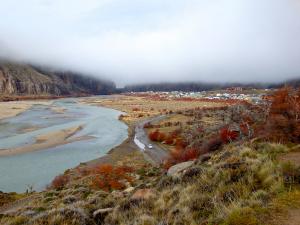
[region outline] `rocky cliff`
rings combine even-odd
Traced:
[[[37,95],[54,96],[64,96],[100,94],[109,94],[115,92],[115,87],[114,83],[74,73],[70,72],[59,72],[43,69],[28,65],[23,65],[14,63],[0,62],[0,95],[20,95],[33,96]]]

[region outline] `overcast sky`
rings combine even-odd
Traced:
[[[28,0],[24,1],[16,0],[0,0],[0,57],[4,57],[34,63],[89,73],[115,81],[120,86],[130,83],[166,81],[252,81],[278,81],[290,78],[300,77],[300,0]]]

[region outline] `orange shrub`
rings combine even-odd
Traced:
[[[218,149],[223,145],[223,141],[221,139],[219,135],[214,135],[216,136],[211,137],[207,142],[199,146],[189,147],[187,147],[187,143],[186,143],[180,139],[176,139],[177,144],[175,150],[171,152],[169,156],[165,161],[163,165],[164,168],[167,169],[176,164],[179,163],[196,159],[202,154],[203,154],[214,151]]]
[[[175,144],[177,149],[183,149],[189,144],[185,142],[187,141],[185,141],[181,138],[177,138]]]
[[[228,127],[225,127],[220,130],[220,134],[221,138],[224,143],[228,143],[233,141],[237,139],[239,135],[239,133],[238,132],[229,130]]]
[[[264,132],[263,136],[264,136],[273,141],[284,142],[295,142],[300,143],[300,88],[297,90],[290,88],[282,88],[274,93],[272,97],[272,101],[268,117],[266,123],[264,127]]]
[[[199,154],[199,150],[198,150],[194,148],[189,148],[183,149],[177,148],[176,150],[171,153],[172,158],[176,160],[176,163],[183,162],[191,160],[198,158]]]
[[[126,181],[131,183],[132,181],[133,183],[133,178],[130,174],[134,171],[131,167],[123,166],[113,166],[109,164],[102,164],[104,165],[97,166],[92,169],[91,172],[93,176],[92,185],[93,187],[107,191],[124,189],[126,187],[124,182]]]
[[[52,180],[51,187],[52,187],[56,189],[60,189],[64,187],[69,181],[69,176],[67,175],[58,175],[60,176],[56,176],[53,181]]]
[[[162,142],[166,140],[167,139],[167,135],[163,133],[158,130],[153,131],[155,132],[150,132],[148,136],[151,141],[160,142]]]
[[[158,142],[162,142],[165,141],[167,136],[163,133],[159,132],[158,138]]]
[[[200,154],[200,150],[199,150],[195,148],[185,148],[187,149],[181,148],[176,148],[175,150],[171,152],[169,158],[165,161],[163,166],[165,169],[169,169],[172,166],[178,163],[184,162],[196,159],[198,158]]]
[[[168,145],[173,145],[175,141],[173,137],[170,135],[169,134],[165,140],[165,143]]]
[[[151,141],[158,141],[158,139],[160,132],[157,130],[153,131],[155,132],[150,132],[148,136]]]

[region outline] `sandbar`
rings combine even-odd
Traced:
[[[57,146],[66,144],[71,143],[77,141],[92,139],[93,137],[89,136],[71,137],[75,134],[82,129],[83,129],[83,126],[76,126],[74,127],[57,131],[37,136],[36,139],[35,143],[27,145],[9,149],[4,149],[0,150],[0,156],[9,156],[14,155],[31,152],[37,151],[45,149],[52,148]]]

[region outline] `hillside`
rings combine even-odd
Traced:
[[[254,88],[258,89],[273,88],[279,88],[287,85],[295,87],[299,87],[300,79],[291,79],[293,80],[288,80],[284,82],[274,83],[216,83],[194,82],[166,82],[146,84],[134,84],[125,86],[121,91],[124,92],[132,92],[161,91],[165,92],[172,91],[192,91],[197,92],[204,91],[208,91],[224,89],[234,87],[241,87],[244,89]]]
[[[6,62],[0,62],[0,95],[9,96],[15,95],[16,96],[72,96],[98,94],[109,94],[115,91],[115,84],[111,82],[105,81],[71,72],[58,72],[45,69],[41,69],[30,65],[24,65]]]

